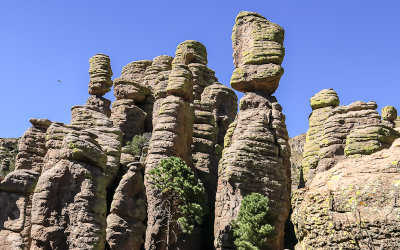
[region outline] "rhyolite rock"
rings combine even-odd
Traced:
[[[366,156],[349,159],[344,159],[328,170],[317,174],[307,188],[297,190],[292,197],[293,212],[292,218],[298,242],[294,249],[398,249],[400,245],[400,237],[399,230],[400,220],[399,215],[400,211],[399,200],[400,178],[399,169],[400,155],[399,138],[390,147]]]
[[[91,95],[102,96],[108,92],[113,84],[111,78],[113,74],[111,69],[110,60],[109,56],[102,54],[96,54],[95,56],[91,57],[89,61],[90,62],[89,75],[90,73],[89,92]]]
[[[387,106],[382,108],[382,117],[383,123],[384,123],[389,126],[393,128],[397,127],[396,126],[396,121],[398,117],[397,115],[397,111],[395,107],[391,106]]]
[[[281,66],[285,52],[283,45],[284,35],[284,29],[278,25],[269,21],[257,13],[253,12],[242,11],[236,18],[235,25],[233,29],[232,37],[233,53],[235,70],[232,75],[231,82],[232,88],[242,92],[253,92],[259,90],[272,95],[278,87],[280,79],[284,72]]]
[[[0,179],[4,178],[6,174],[14,170],[15,166],[15,158],[18,152],[18,139],[16,138],[0,138]]]
[[[240,101],[237,117],[227,130],[222,156],[218,169],[218,184],[216,197],[214,233],[216,249],[235,249],[232,234],[232,221],[236,219],[239,211],[242,199],[246,196],[254,192],[267,196],[270,201],[271,214],[274,218],[275,234],[267,244],[272,249],[283,249],[284,237],[284,226],[290,210],[290,151],[287,132],[282,108],[275,97],[270,95],[277,89],[283,70],[280,66],[284,55],[283,41],[284,31],[280,26],[270,22],[260,15],[252,12],[240,12],[236,19],[232,37],[233,42],[235,70],[232,75],[231,85],[234,89],[247,93]]]
[[[380,117],[376,110],[377,106],[376,102],[364,102],[358,101],[346,106],[339,106],[339,99],[336,93],[331,89],[325,89],[316,94],[310,99],[310,103],[313,110],[309,118],[309,129],[306,135],[306,140],[303,153],[302,168],[306,184],[309,184],[315,174],[322,171],[326,171],[337,163],[345,155],[344,150],[346,146],[346,138],[351,131],[359,126],[373,124],[381,124]]]
[[[158,112],[158,121],[154,126],[152,136],[149,143],[148,153],[145,164],[145,176],[160,163],[161,160],[172,156],[176,156],[182,158],[191,167],[191,150],[193,130],[193,119],[194,115],[193,110],[188,99],[192,92],[192,78],[191,73],[185,65],[175,64],[170,72],[178,71],[177,74],[169,78],[167,88],[167,96],[163,99]],[[161,190],[152,189],[152,180],[145,178],[146,193],[147,199],[147,224],[145,244],[145,249],[167,249],[167,241],[169,241],[169,247],[176,245],[181,238],[178,231],[176,236],[167,234],[168,221],[166,217],[162,215],[166,205],[162,196]],[[168,88],[175,90],[168,92]],[[181,75],[179,72],[185,72]]]

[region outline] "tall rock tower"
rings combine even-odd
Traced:
[[[269,198],[271,210],[276,219],[275,223],[276,235],[268,244],[271,249],[283,249],[284,227],[290,208],[290,149],[288,143],[288,135],[285,123],[285,117],[282,113],[282,108],[273,94],[278,87],[280,79],[284,71],[281,65],[284,55],[284,30],[278,25],[270,22],[260,15],[253,12],[240,12],[236,19],[232,37],[235,70],[231,79],[231,85],[234,89],[246,93],[239,103],[240,110],[235,120],[230,126],[225,137],[225,146],[218,170],[218,184],[216,200],[214,232],[216,249],[234,249],[231,231],[231,222],[237,217],[242,199],[246,196],[254,192],[262,194]]]

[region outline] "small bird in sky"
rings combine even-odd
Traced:
[[[60,83],[61,83],[61,80],[56,80]]]

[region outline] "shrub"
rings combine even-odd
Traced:
[[[140,156],[142,150],[144,145],[147,141],[146,138],[143,137],[138,135],[135,135],[132,140],[132,141],[126,143],[126,152],[131,154],[133,155]]]
[[[274,234],[273,218],[270,214],[269,199],[261,194],[253,193],[252,194],[245,196],[241,203],[240,209],[236,220],[232,222],[233,231],[233,235],[235,239],[234,243],[238,250],[254,250],[265,249],[267,248],[266,244]]]
[[[204,188],[195,177],[194,172],[186,164],[183,160],[178,157],[169,157],[169,158],[162,160],[158,166],[149,172],[149,178],[153,183],[152,188],[159,189],[165,195],[167,204],[168,203],[166,216],[168,220],[168,224],[177,223],[183,232],[189,234],[193,233],[194,227],[197,224],[201,224],[205,209],[203,207],[205,199],[205,193]],[[176,214],[172,211],[177,211],[177,214]]]

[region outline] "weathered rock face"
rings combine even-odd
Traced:
[[[339,100],[336,94],[331,90],[323,90],[310,99],[313,112],[310,117],[310,128],[307,133],[302,162],[307,184],[306,188],[301,188],[295,191],[292,196],[292,221],[298,241],[296,249],[334,248],[357,249],[363,249],[382,248],[395,249],[399,247],[398,212],[398,205],[396,201],[398,194],[397,181],[400,177],[398,163],[400,155],[399,146],[400,132],[393,128],[396,115],[393,107],[385,107],[382,111],[382,122],[376,110],[377,106],[375,102],[364,103],[359,101],[346,106],[338,106]]]
[[[6,174],[7,174],[15,169],[15,158],[18,152],[18,140],[20,139],[8,138],[0,138],[0,180],[6,176]]]
[[[91,78],[89,91],[98,96],[90,96],[85,106],[73,106],[71,125],[53,122],[45,119],[31,119],[32,126],[21,139],[18,148],[19,153],[16,158],[16,170],[7,175],[0,185],[1,220],[0,231],[0,248],[25,249],[105,249],[106,233],[107,191],[119,168],[121,150],[122,134],[118,128],[114,128],[110,117],[110,101],[101,97],[110,86],[106,79],[111,77],[108,57],[103,55],[97,55],[90,60],[91,66],[90,70]]]
[[[158,122],[155,124],[150,142],[145,165],[145,176],[159,164],[161,160],[173,156],[181,157],[190,167],[191,163],[191,150],[193,130],[193,110],[190,104],[190,98],[193,90],[192,83],[192,76],[188,66],[181,64],[175,64],[169,76],[167,91],[167,96],[162,102],[158,112]],[[148,216],[145,245],[145,249],[166,249],[167,239],[170,236],[170,246],[177,242],[176,236],[167,235],[166,217],[162,215],[165,204],[160,190],[153,190],[151,181],[145,178],[146,193],[148,206],[147,216]]]
[[[218,189],[217,189],[214,231],[215,235],[215,248],[220,249],[235,249],[231,233],[231,223],[237,216],[242,198],[254,192],[269,196],[271,212],[276,219],[274,224],[276,235],[269,243],[269,247],[273,249],[283,249],[284,226],[290,210],[290,149],[288,143],[288,135],[285,123],[285,117],[282,113],[282,109],[275,97],[271,96],[278,86],[283,70],[280,66],[284,55],[284,50],[282,45],[284,32],[281,27],[268,21],[257,13],[241,12],[236,19],[236,23],[233,32],[234,63],[236,68],[231,79],[231,86],[237,90],[248,93],[241,99],[239,106],[240,110],[234,122],[229,126],[225,139],[225,146],[218,170]]]
[[[399,139],[397,139],[389,149],[384,149],[371,155],[343,160],[327,171],[319,173],[315,176],[308,188],[298,190],[292,197],[294,211],[292,215],[292,219],[299,242],[295,249],[328,249],[332,248],[355,249],[398,249],[400,245],[399,227],[400,223],[399,215],[400,211],[399,199],[400,177],[399,170],[400,154]]]
[[[344,157],[344,149],[346,146],[346,138],[350,131],[359,126],[371,124],[380,124],[381,122],[379,114],[376,111],[377,106],[375,102],[370,102],[366,103],[358,101],[346,106],[338,106],[339,102],[339,98],[333,90],[323,90],[312,97],[310,101],[313,111],[309,118],[309,122],[310,126],[306,136],[306,142],[304,146],[303,160],[302,165],[306,185],[309,184],[315,174],[319,172],[325,171],[335,165],[340,159]]]
[[[242,11],[236,18],[235,25],[233,29],[232,39],[235,70],[232,75],[231,82],[231,86],[235,89],[242,92],[254,91],[259,90],[272,95],[278,87],[280,79],[284,71],[281,66],[285,52],[283,45],[284,35],[284,30],[278,25],[267,20],[258,13]]]
[[[113,74],[111,68],[110,62],[110,58],[106,55],[102,54],[97,54],[89,60],[90,64],[89,75],[90,73],[89,92],[91,95],[102,96],[108,92],[113,84],[111,78]]]
[[[146,228],[143,222],[146,218],[146,200],[142,174],[141,171],[141,164],[138,162],[134,164],[129,164],[129,168],[121,179],[115,192],[111,206],[110,214],[107,218],[107,239],[110,249],[140,249],[144,241],[143,236]]]
[[[382,119],[385,124],[391,127],[396,127],[397,111],[394,106],[387,106],[383,108],[382,109]]]
[[[304,187],[304,178],[302,170],[302,162],[303,158],[304,146],[306,139],[306,134],[304,133],[289,139],[289,143],[291,150],[291,155],[290,159],[291,165],[291,189],[292,191],[297,189],[300,187]]]

